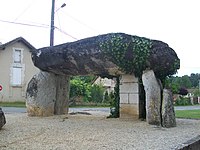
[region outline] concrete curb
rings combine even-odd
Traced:
[[[193,138],[190,140],[184,143],[180,146],[175,149],[178,150],[199,150],[200,148],[200,135],[196,136],[198,137]]]

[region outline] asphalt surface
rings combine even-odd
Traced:
[[[176,105],[175,110],[198,110],[199,109],[200,111],[200,105],[196,105],[192,106],[177,106]]]
[[[107,108],[101,107],[99,108],[69,108],[69,112],[77,112],[92,111],[97,111],[108,112],[108,113],[110,112],[110,108]],[[12,113],[26,113],[26,108],[9,107],[8,107],[2,107],[2,109],[5,114]],[[199,109],[200,111],[200,105],[197,105],[193,106],[177,106],[176,105],[175,110],[195,110]]]
[[[98,108],[69,108],[69,112],[77,112],[92,111],[97,111],[108,112],[108,113],[110,112],[110,108],[106,107],[108,108],[101,107],[103,108],[100,107]],[[26,108],[9,107],[1,107],[3,111],[5,114],[14,113],[26,113]]]

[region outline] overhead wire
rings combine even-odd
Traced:
[[[79,40],[77,38],[69,34],[63,30],[62,30],[59,28],[55,26],[53,27],[62,33],[76,40]]]
[[[19,22],[15,21],[18,20],[22,15],[24,15],[27,11],[32,5],[35,0],[32,0],[26,8],[14,19],[14,21],[4,20],[0,19],[0,22],[13,24],[26,26],[33,27],[46,28],[50,28],[50,25],[37,23],[33,22],[29,23]],[[56,29],[60,32],[72,38],[73,39],[78,40],[77,38],[71,35],[65,31],[61,28],[60,19],[58,13],[57,14],[58,19],[59,27],[54,26],[54,29]],[[60,6],[63,7],[64,7],[64,5]],[[57,12],[56,10],[55,14]],[[59,10],[58,8],[57,10]]]
[[[98,32],[97,30],[83,22],[76,18],[71,15],[72,14],[67,13],[66,15],[78,23],[81,24],[89,29],[93,31]]]
[[[29,5],[24,9],[23,10],[14,20],[15,21],[17,21],[20,17],[26,13],[28,9],[32,6],[33,2],[35,2],[35,0],[32,0],[30,4],[29,2]]]
[[[49,25],[40,24],[42,25],[30,24],[26,23],[18,22],[11,21],[3,20],[0,19],[0,22],[8,23],[13,24],[21,25],[33,27],[38,27],[45,28],[49,28]]]
[[[60,20],[59,16],[57,11],[55,11],[56,15],[57,15],[58,23],[60,30],[62,30]],[[61,35],[62,37],[60,38],[63,38],[63,35]],[[58,10],[58,9],[57,8],[57,10]]]
[[[33,27],[47,28],[51,28],[49,27],[51,26],[43,24],[39,25],[25,23],[19,22],[15,22],[11,21],[3,20],[0,19],[0,22],[8,23],[13,24],[21,25]],[[76,40],[79,40],[77,38],[69,34],[63,30],[58,27],[54,26],[54,28],[58,30],[60,32]]]

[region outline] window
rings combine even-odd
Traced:
[[[15,49],[14,52],[14,63],[21,63],[21,50],[17,49]]]
[[[13,83],[11,84],[16,85],[21,85],[22,83],[22,68],[20,67],[13,67],[13,71],[12,78],[13,80],[12,81]]]

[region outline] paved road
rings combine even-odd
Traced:
[[[97,111],[108,112],[109,113],[110,112],[110,108],[103,108],[99,107],[101,108],[69,108],[69,112],[75,112],[90,111]],[[7,112],[7,114],[10,113],[26,113],[26,108],[22,108],[10,107],[2,107],[3,112],[6,114]]]
[[[199,109],[200,111],[200,105],[197,105],[193,106],[177,106],[176,105],[175,110],[195,110]]]
[[[108,112],[108,113],[110,112],[110,108],[103,108],[99,107],[101,108],[69,108],[69,112],[78,112],[82,111],[80,112],[85,111],[97,111]],[[10,107],[2,107],[2,109],[4,112],[5,113],[26,113],[26,108],[22,108]],[[177,106],[176,105],[175,110],[194,110],[199,109],[200,111],[200,105],[197,105],[193,106]]]
[[[26,113],[26,108],[10,107],[2,107],[2,109],[5,114],[12,113]]]

